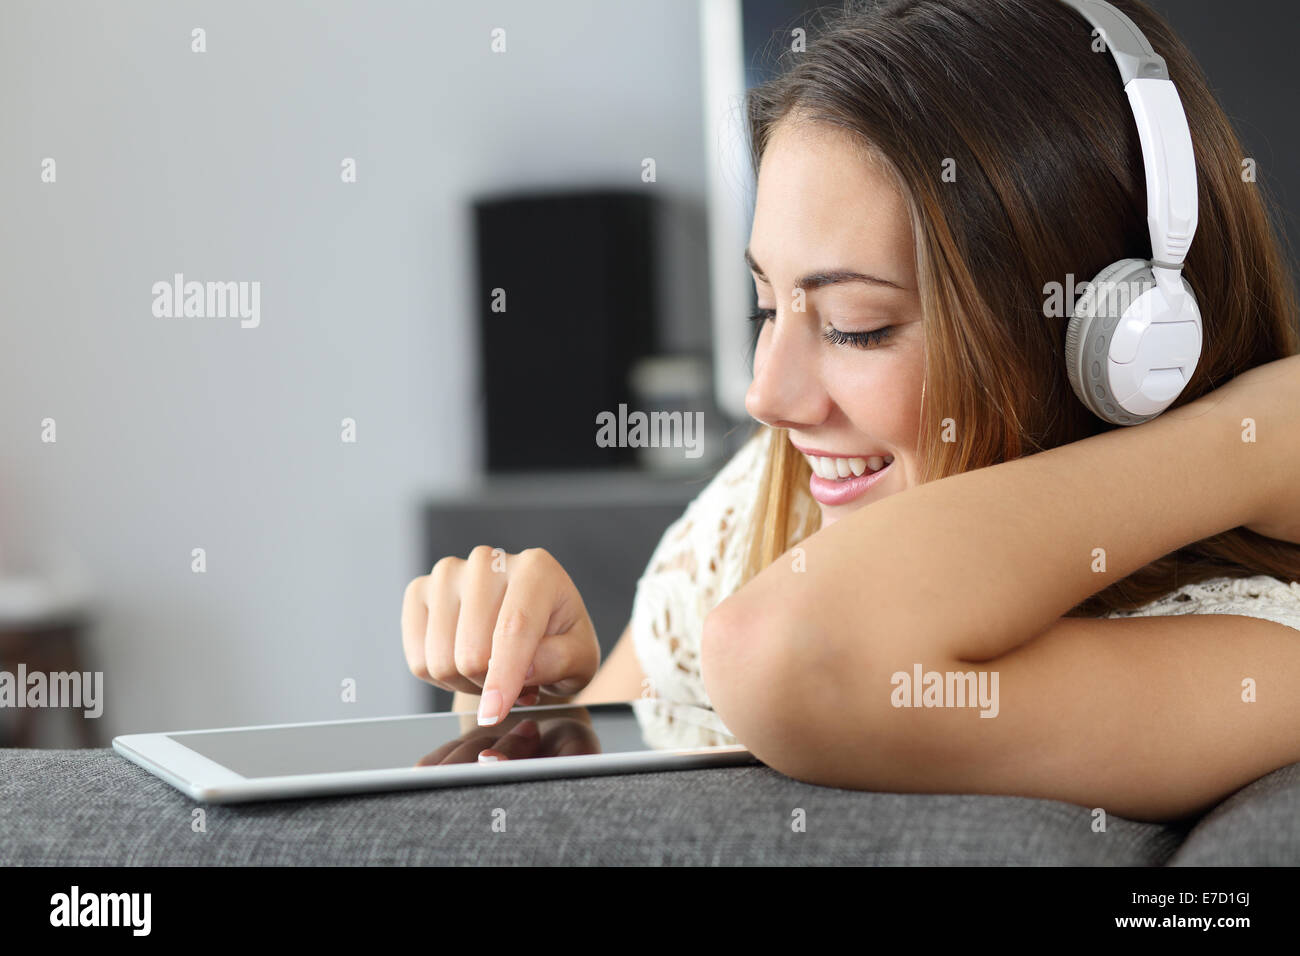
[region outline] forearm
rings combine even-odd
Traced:
[[[811,641],[896,639],[903,646],[979,661],[1005,652],[1038,635],[1082,600],[1173,550],[1256,519],[1273,487],[1273,470],[1260,467],[1262,457],[1274,452],[1241,441],[1244,393],[1225,390],[1134,428],[1120,429],[1034,455],[919,486],[864,507],[802,542],[804,573],[793,573],[790,560],[778,560],[732,597],[801,625],[795,632]]]
[[[960,791],[1016,793],[1069,801],[1136,819],[1172,819],[1208,809],[1239,788],[1300,756],[1300,634],[1272,622],[1244,616],[1194,614],[1114,620],[1065,620],[1021,648],[981,666],[999,672],[1002,709],[996,719],[961,720],[970,713],[943,712],[945,746],[956,765],[945,783]],[[1244,682],[1248,677],[1258,693],[1248,697]],[[894,710],[893,719],[906,720],[903,710]]]
[[[924,667],[937,672],[988,674],[994,719],[984,719],[982,706],[898,706],[889,673],[891,666],[910,669],[906,656],[893,663],[868,656],[795,689],[777,688],[781,712],[749,703],[762,684],[726,679],[709,688],[721,716],[755,754],[780,772],[825,786],[898,792],[1013,794],[1070,802],[1135,819],[1171,819],[1203,811],[1254,779],[1300,759],[1300,645],[1296,632],[1269,621],[1234,615],[1193,614],[1109,620],[1067,618],[1012,652],[976,665],[927,653]],[[744,647],[741,632],[732,647]]]

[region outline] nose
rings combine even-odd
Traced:
[[[830,401],[821,379],[816,337],[798,320],[785,319],[778,313],[756,348],[754,362],[754,375],[745,397],[746,410],[755,419],[775,428],[803,429],[823,423],[829,413]]]

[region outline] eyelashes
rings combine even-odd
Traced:
[[[867,349],[877,346],[889,338],[894,327],[888,326],[865,332],[845,332],[828,325],[823,333],[823,339],[833,345]],[[775,309],[756,309],[749,317],[749,321],[757,325],[756,334],[761,330],[762,324],[775,318]]]
[[[887,339],[892,331],[892,326],[888,326],[866,332],[844,332],[828,326],[823,334],[823,338],[834,345],[848,345],[860,348],[871,348],[877,346]]]

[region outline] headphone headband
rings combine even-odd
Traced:
[[[1105,0],[1061,0],[1087,20],[1098,31],[1116,63],[1137,124],[1145,169],[1147,200],[1147,221],[1151,236],[1152,264],[1158,280],[1164,270],[1179,272],[1195,232],[1198,218],[1196,167],[1189,128],[1179,95],[1168,75],[1167,66],[1132,20]]]
[[[1156,53],[1145,36],[1127,15],[1103,0],[1061,0],[1088,20],[1101,34],[1119,69],[1124,86],[1133,78],[1144,77],[1169,80],[1165,60]]]

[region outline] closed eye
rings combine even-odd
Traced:
[[[865,349],[875,347],[889,338],[893,331],[894,326],[887,326],[864,332],[848,332],[837,329],[832,326],[827,326],[823,333],[823,337],[828,343],[839,346],[846,346]],[[775,309],[760,309],[755,310],[749,317],[750,322],[761,324],[775,319]]]
[[[887,339],[893,330],[893,326],[885,326],[881,328],[864,332],[844,332],[828,325],[823,334],[823,338],[834,345],[846,345],[859,348],[873,348]]]

